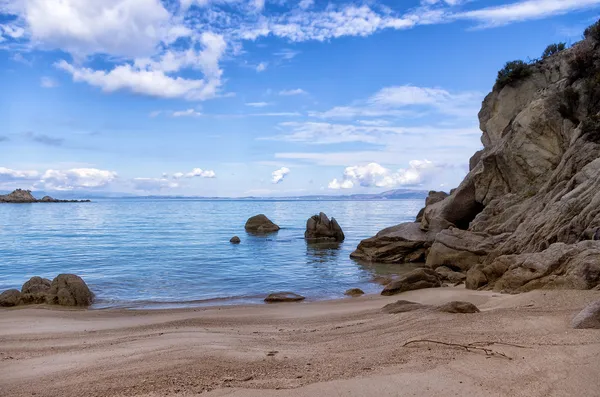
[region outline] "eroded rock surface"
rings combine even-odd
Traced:
[[[419,268],[408,273],[391,282],[390,284],[386,285],[381,294],[385,296],[393,295],[408,291],[427,288],[434,288],[441,287],[442,284],[439,275],[433,270],[425,268]]]
[[[319,215],[315,215],[308,219],[306,224],[305,239],[315,241],[330,241],[341,242],[346,238],[338,222],[332,216],[331,221],[322,211]]]
[[[47,279],[35,276],[37,277],[33,277],[22,286],[21,293],[22,302],[25,304],[39,304],[46,303],[51,286],[51,281]]]
[[[578,329],[600,329],[600,300],[592,303],[587,306],[579,313],[575,317],[572,322],[573,328]]]
[[[483,288],[509,292],[518,292],[538,288],[596,288],[600,283],[600,91],[600,43],[590,37],[572,47],[532,65],[530,76],[503,87],[496,85],[483,102],[479,116],[483,148],[470,159],[470,171],[460,185],[447,197],[426,206],[418,222],[391,227],[360,243],[352,258],[374,262],[400,263],[425,260],[432,270],[441,266],[467,273],[467,288]]]

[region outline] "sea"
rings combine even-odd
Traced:
[[[73,273],[82,277],[97,297],[92,308],[126,308],[135,309],[170,308],[235,304],[261,304],[265,296],[272,292],[289,291],[304,295],[308,301],[342,298],[348,288],[360,288],[369,293],[379,292],[382,286],[373,281],[375,276],[404,273],[409,270],[408,265],[389,265],[358,262],[348,257],[361,240],[373,236],[381,229],[412,220],[423,205],[423,199],[406,199],[369,201],[297,200],[220,200],[127,198],[123,199],[97,199],[90,203],[0,204],[0,291],[19,287],[33,275],[51,279],[61,273]],[[303,239],[307,218],[322,211],[338,221],[347,238],[342,244],[310,244]],[[256,214],[265,214],[282,228],[279,232],[263,236],[247,234],[244,229],[245,220]],[[233,245],[229,241],[234,234],[241,238],[241,244]]]

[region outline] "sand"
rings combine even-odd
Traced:
[[[570,327],[571,318],[588,303],[600,298],[600,291],[539,291],[518,295],[505,295],[456,287],[414,291],[391,297],[369,296],[322,302],[150,311],[104,310],[59,310],[41,306],[0,310],[0,396],[189,396],[194,395],[243,397],[312,396],[600,396],[600,332],[596,330],[575,330]],[[474,314],[449,314],[426,310],[397,314],[384,314],[380,308],[400,298],[435,306],[455,299],[475,303],[483,312]],[[427,343],[420,343],[403,347],[403,343],[416,339],[427,339],[459,344],[480,343],[503,355]]]

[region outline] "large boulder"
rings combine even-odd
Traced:
[[[350,256],[354,259],[370,262],[393,263],[424,262],[426,257],[426,253],[433,240],[432,236],[420,229],[419,224],[412,222],[402,224],[382,230],[375,236],[365,240],[361,241],[357,248]]]
[[[48,298],[48,294],[51,288],[51,281],[47,279],[35,276],[37,277],[33,277],[22,286],[21,293],[21,297],[24,304],[39,304],[46,303]]]
[[[52,281],[50,289],[48,292],[48,303],[66,306],[73,306],[86,307],[92,304],[94,296],[82,278],[73,274],[60,274]]]
[[[264,300],[265,302],[270,303],[294,302],[303,301],[305,297],[295,293],[291,292],[279,292],[277,293],[272,293],[267,296]]]
[[[393,281],[385,287],[381,293],[381,295],[388,296],[397,294],[408,291],[429,288],[441,287],[442,284],[439,275],[433,270],[425,268],[418,268],[404,275]]]
[[[268,218],[263,214],[259,214],[248,219],[245,225],[245,229],[247,232],[260,234],[276,232],[276,231],[280,230],[280,227],[274,223]]]
[[[315,215],[308,219],[306,224],[305,239],[321,241],[331,241],[340,242],[344,240],[345,238],[343,231],[337,221],[332,216],[331,221],[322,211],[319,215]]]
[[[0,307],[11,307],[19,305],[21,302],[21,295],[20,291],[15,289],[10,289],[12,290],[7,290],[1,293],[0,296]]]
[[[572,321],[573,328],[578,329],[600,329],[600,300],[592,303],[587,306],[579,313],[575,317]]]

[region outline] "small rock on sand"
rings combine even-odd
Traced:
[[[416,310],[429,308],[430,307],[416,302],[402,300],[398,300],[398,301],[387,305],[382,308],[383,311],[390,314],[402,313]]]
[[[600,329],[600,300],[592,303],[587,306],[578,314],[575,317],[572,321],[573,328],[578,329]]]
[[[469,302],[457,301],[452,301],[438,307],[437,310],[442,312],[451,313],[477,313],[481,311],[473,304]]]
[[[7,290],[0,294],[0,307],[10,307],[17,306],[21,301],[21,292],[15,289],[10,289],[12,290]]]
[[[263,300],[268,303],[291,302],[303,301],[305,297],[295,293],[291,292],[280,292],[278,293],[271,293]]]

